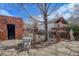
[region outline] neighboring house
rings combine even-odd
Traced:
[[[54,22],[54,27],[52,27],[50,31],[54,36],[60,40],[61,38],[65,38],[70,39],[69,30],[69,25],[66,20],[62,17],[59,18],[59,19]]]
[[[24,24],[21,18],[17,17],[7,16],[0,15],[0,40],[7,40],[16,39],[20,39],[22,37],[23,31],[23,24]]]
[[[54,27],[59,28],[64,28],[69,26],[66,20],[62,17],[59,18],[59,19],[54,22]]]

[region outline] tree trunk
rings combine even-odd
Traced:
[[[47,18],[47,14],[44,15],[44,19],[45,29],[45,41],[49,40],[48,39],[48,23]]]
[[[33,33],[33,42],[37,41],[36,40],[36,33]]]

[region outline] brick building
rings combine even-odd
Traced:
[[[16,39],[20,39],[22,37],[23,31],[23,23],[22,19],[18,17],[6,16],[0,15],[0,40],[7,40]]]

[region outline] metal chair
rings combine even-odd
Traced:
[[[31,38],[29,37],[23,37],[20,44],[18,44],[18,47],[19,51],[25,51],[30,49],[31,47]]]

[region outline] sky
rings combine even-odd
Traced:
[[[36,16],[40,16],[40,12],[36,5],[34,4],[26,4],[22,3],[24,4],[19,3],[21,4],[17,3],[0,3],[0,15],[4,15],[11,16],[19,17],[23,18],[23,20],[28,22],[29,20],[28,16],[31,15]],[[74,4],[69,3],[71,4],[67,3],[52,3],[51,6],[52,10],[53,8],[57,9],[53,11],[53,13],[48,17],[50,18],[54,18],[56,13],[60,13],[58,14],[61,15],[65,18],[66,18],[66,19],[70,17],[70,12],[71,14],[73,10],[69,8],[71,8]],[[24,6],[25,9],[23,9]],[[27,11],[26,12],[26,10],[27,10]],[[50,12],[50,11],[49,10],[49,12]]]

